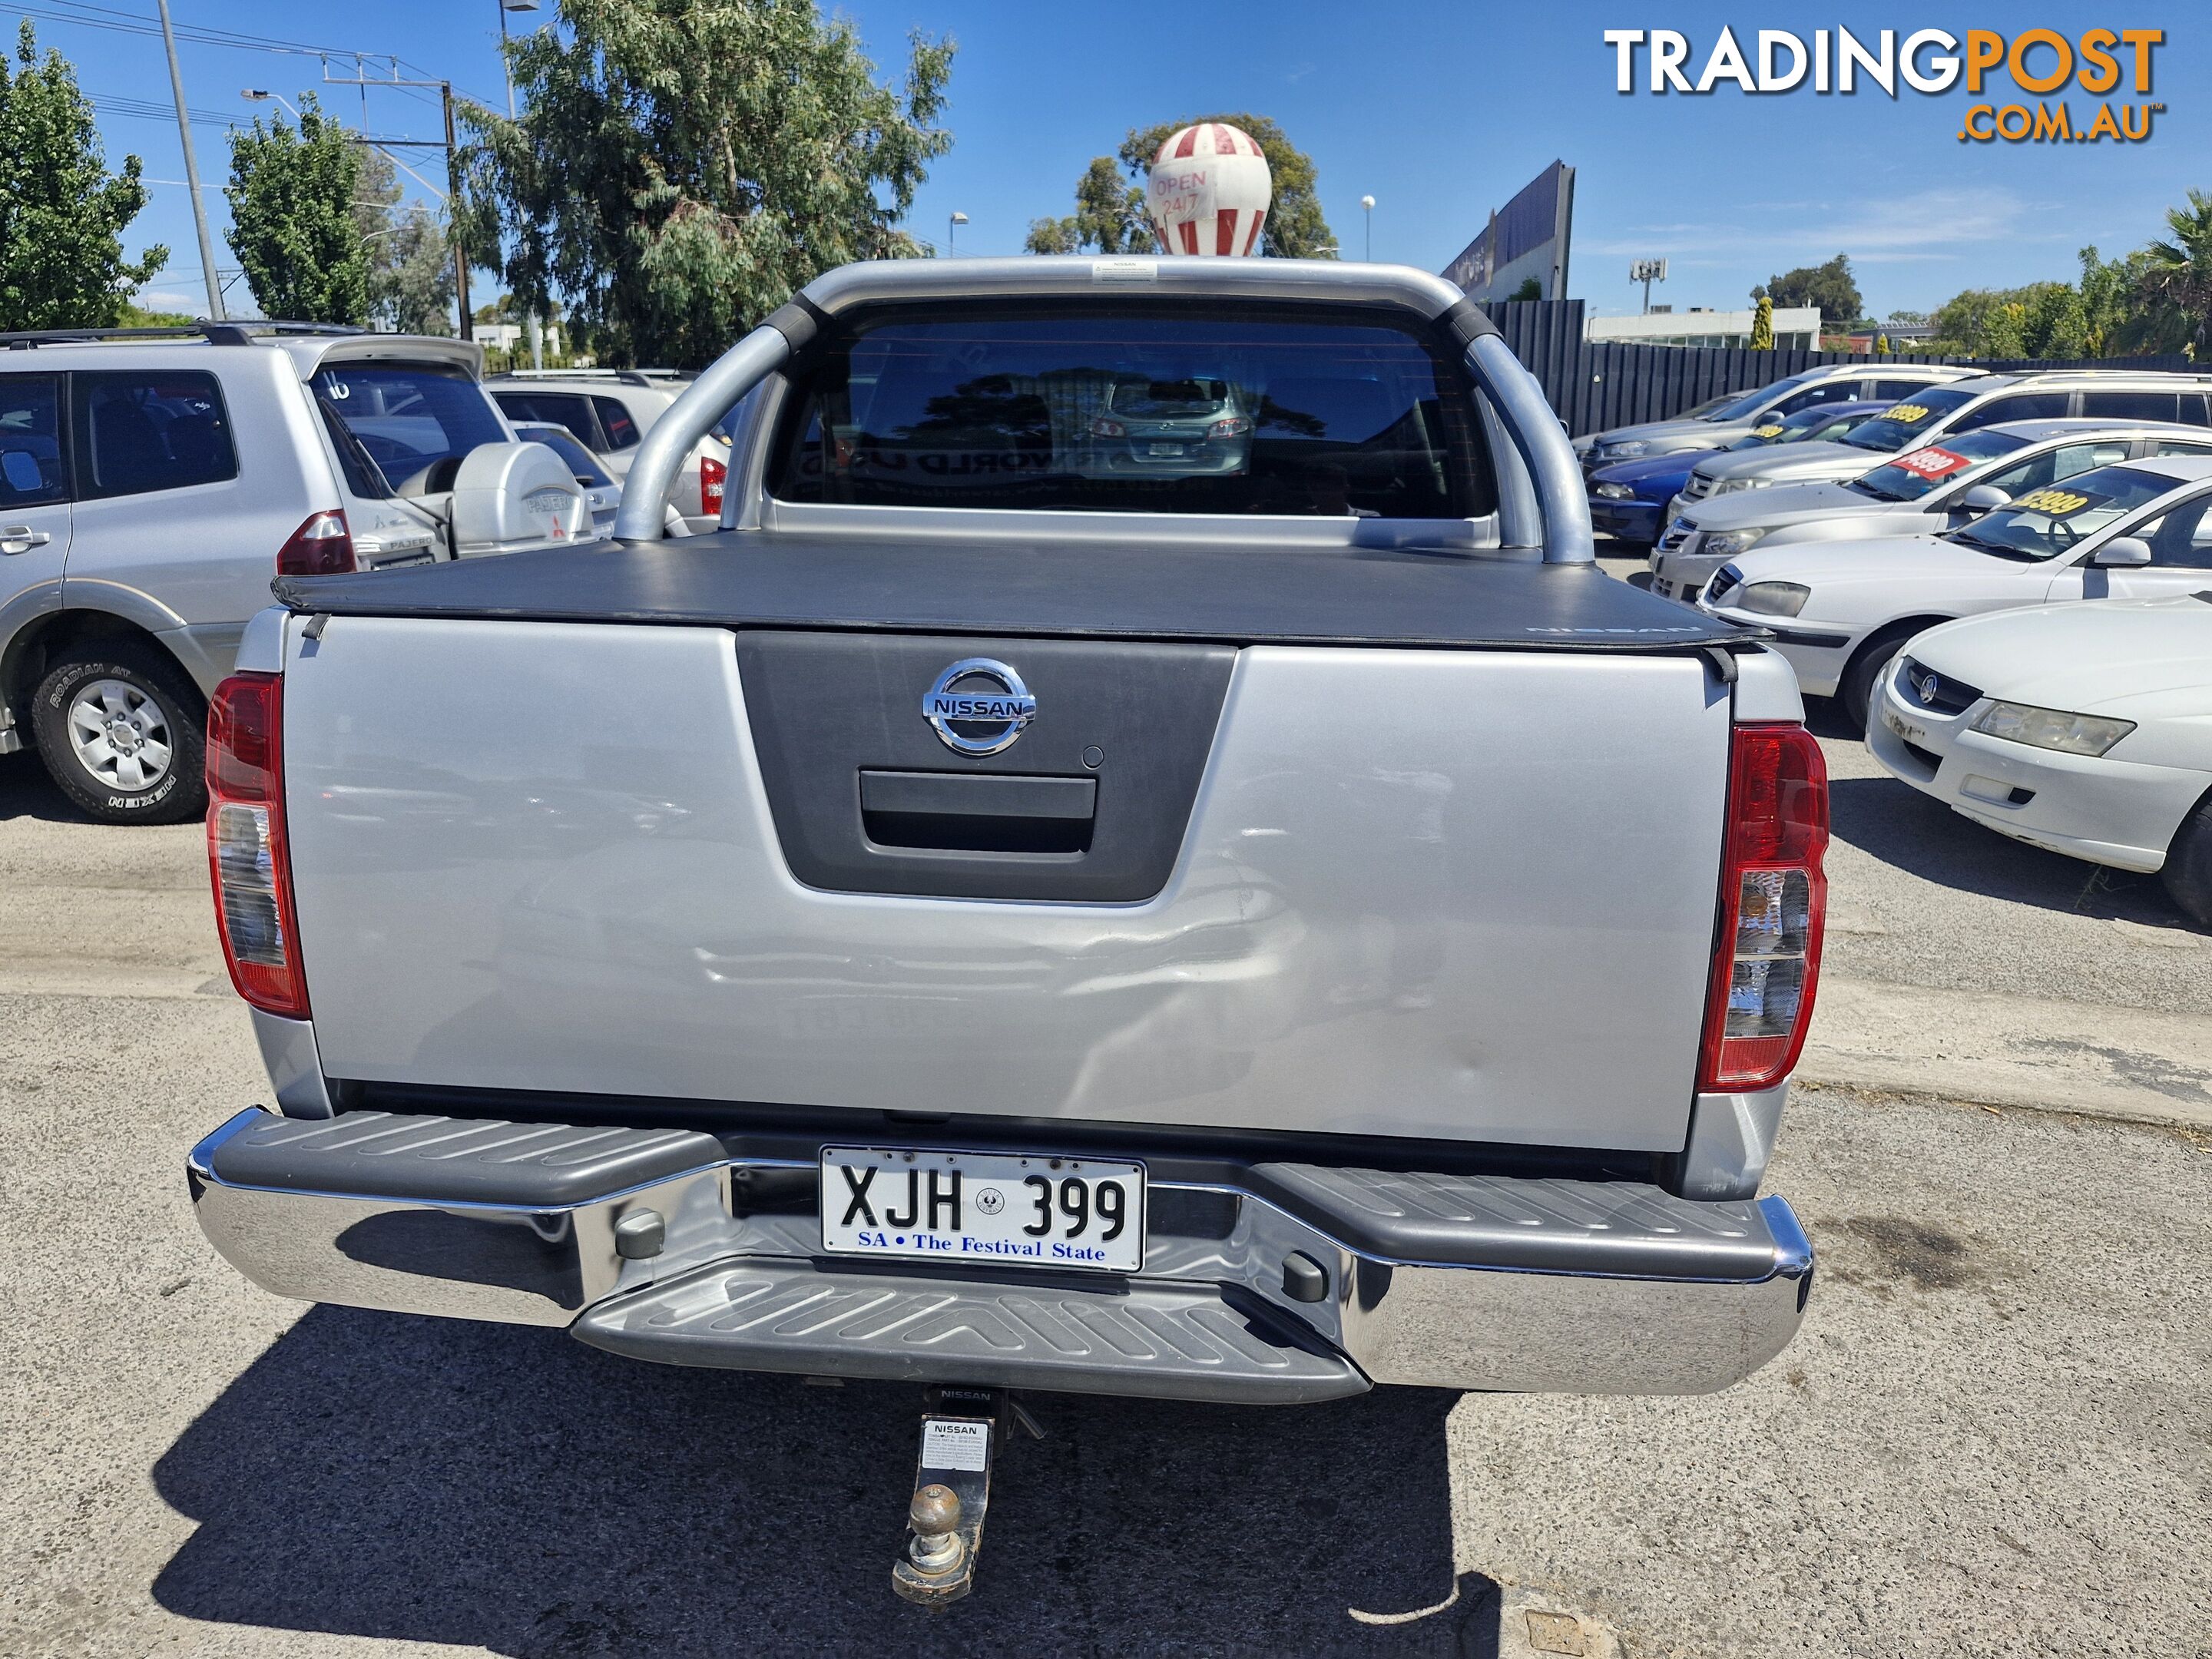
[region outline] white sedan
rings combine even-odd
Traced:
[[[2063,854],[2139,872],[2160,872],[2174,902],[2197,922],[2212,927],[2212,572],[2197,594],[2146,601],[2114,601],[2033,607],[1950,623],[1915,636],[1893,661],[1876,693],[1867,743],[1875,759],[1895,777],[2000,833]]]
[[[2212,586],[2212,458],[2174,456],[2142,459],[2094,470],[2026,494],[1949,534],[1808,544],[1751,551],[1731,561],[1712,577],[1698,607],[1729,620],[1766,628],[1796,670],[1803,693],[1838,698],[1840,712],[1856,728],[1863,726],[1881,675],[1907,640],[1942,622],[1976,614],[2071,599],[2153,599]]]

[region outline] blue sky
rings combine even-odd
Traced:
[[[1872,310],[1927,309],[1960,289],[2072,276],[2083,243],[2117,253],[2160,234],[2161,210],[2212,179],[2212,6],[2022,4],[1804,5],[1778,9],[1693,3],[1401,3],[1375,9],[1288,0],[1158,7],[1040,5],[1006,0],[854,0],[842,7],[888,75],[912,29],[952,35],[959,43],[946,121],[957,140],[919,198],[910,228],[936,240],[953,210],[969,215],[957,244],[963,253],[1018,252],[1030,219],[1067,211],[1073,183],[1091,156],[1112,151],[1127,129],[1217,107],[1271,113],[1316,161],[1326,212],[1349,253],[1361,247],[1361,195],[1374,194],[1373,255],[1438,270],[1514,191],[1555,156],[1578,168],[1571,291],[1601,311],[1635,310],[1628,260],[1665,255],[1674,274],[1655,301],[1735,307],[1773,271],[1848,252]],[[1607,27],[1673,27],[1691,37],[1693,70],[1726,23],[1748,41],[1760,25],[1810,31],[1838,22],[1865,36],[1879,29],[2165,27],[2152,98],[2168,106],[2144,145],[1960,144],[1955,137],[1968,94],[1745,95],[1727,88],[1701,98],[1617,94]],[[502,97],[495,0],[362,0],[341,8],[264,0],[171,0],[178,24],[403,57],[488,100]],[[56,21],[57,12],[107,21],[151,20],[152,0],[102,0],[105,11],[65,0],[0,0],[0,24],[27,9],[97,98],[168,101],[159,39]],[[191,107],[244,120],[247,85],[294,94],[320,79],[318,59],[185,42],[180,52]],[[167,241],[173,260],[152,293],[198,310],[198,260],[181,185],[159,185],[130,242]],[[183,178],[175,125],[110,107],[101,118],[112,159],[134,150],[156,180]],[[370,95],[370,125],[387,135],[436,136],[436,100],[382,90]],[[225,153],[220,125],[197,127],[203,179],[219,216]],[[357,120],[360,94],[334,88],[327,101]]]

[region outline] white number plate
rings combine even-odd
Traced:
[[[1183,454],[1185,447],[1182,443],[1154,441],[1148,445],[1149,453],[1154,457],[1179,457]]]
[[[962,1263],[1136,1272],[1143,1266],[1145,1170],[1141,1164],[1098,1159],[877,1148],[823,1147],[821,1156],[822,1243],[826,1253]]]

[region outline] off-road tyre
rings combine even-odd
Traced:
[[[33,699],[32,726],[40,757],[57,785],[71,801],[98,821],[112,823],[175,823],[204,815],[207,800],[204,774],[205,702],[184,670],[158,647],[130,640],[94,641],[74,647],[49,668]],[[88,728],[87,716],[95,702],[109,714],[117,738]],[[130,755],[123,754],[116,738],[137,744]]]

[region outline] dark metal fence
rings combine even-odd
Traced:
[[[1983,360],[1904,353],[1890,358],[1809,350],[1655,346],[1583,340],[1584,301],[1499,301],[1486,307],[1509,346],[1537,378],[1555,410],[1575,435],[1638,422],[1668,419],[1716,395],[1758,387],[1816,366],[1856,363],[1874,369],[1887,362],[1966,364],[1987,371],[2094,368],[2185,371],[2196,367],[2180,355],[2100,360]]]

